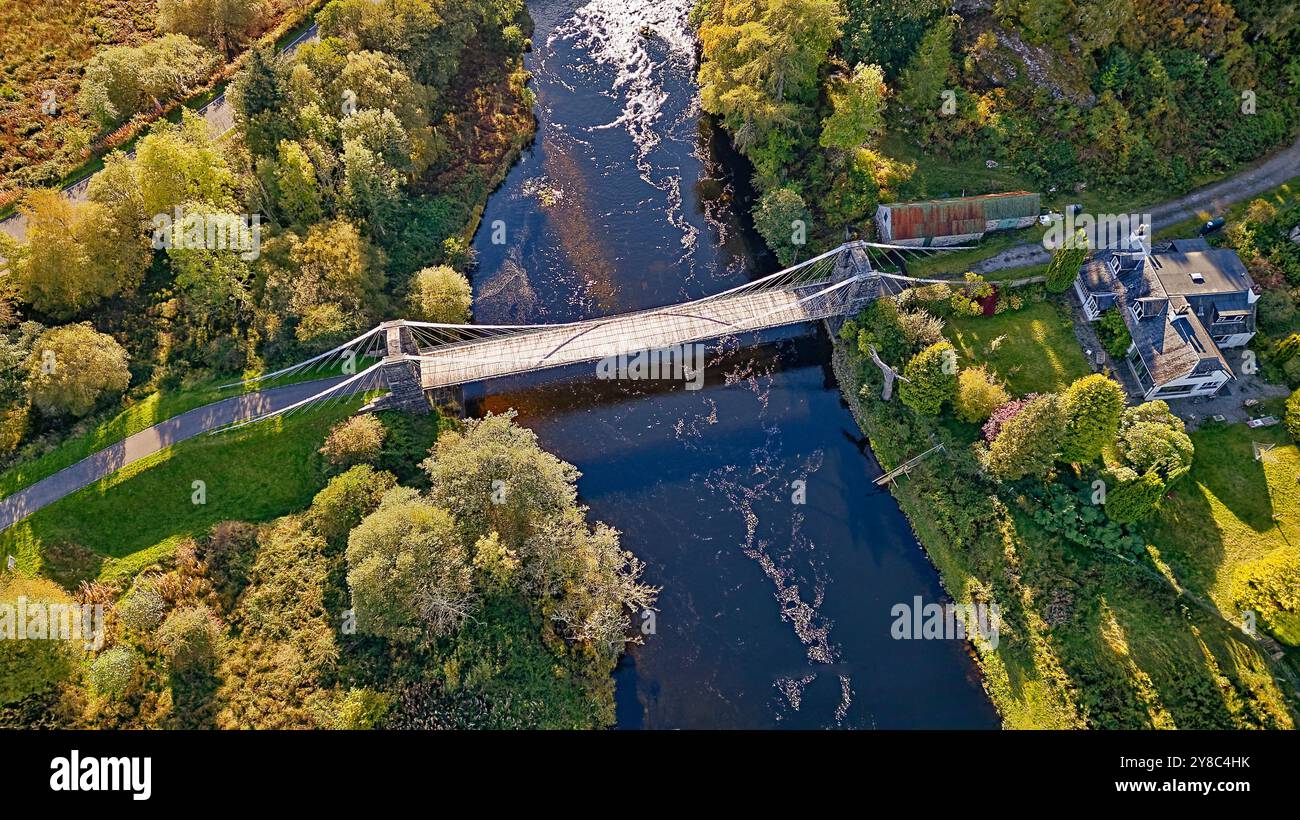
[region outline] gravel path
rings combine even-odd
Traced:
[[[1182,197],[1137,210],[1151,215],[1153,233],[1203,212],[1220,215],[1230,205],[1248,199],[1278,186],[1300,174],[1300,138],[1290,146],[1232,176],[1196,190]],[[994,271],[1048,263],[1051,255],[1040,244],[1027,243],[1009,248],[976,264],[972,269],[977,273],[989,273]]]
[[[177,443],[238,420],[279,409],[307,398],[341,381],[343,377],[334,377],[244,394],[203,406],[161,422],[93,454],[85,459],[0,500],[0,530],[6,529],[40,509],[109,475],[122,467]]]

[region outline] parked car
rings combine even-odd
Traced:
[[[1222,229],[1226,223],[1226,219],[1222,217],[1217,217],[1206,222],[1199,230],[1199,235],[1203,237],[1214,233]]]

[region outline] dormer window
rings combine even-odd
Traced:
[[[1205,279],[1201,272],[1192,272],[1189,274],[1193,283],[1198,284],[1204,284]]]

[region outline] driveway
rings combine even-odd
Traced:
[[[1230,205],[1250,198],[1277,187],[1300,174],[1300,137],[1292,145],[1234,175],[1196,190],[1180,198],[1137,209],[1142,214],[1150,213],[1152,233],[1202,213],[1220,214]],[[983,274],[1001,270],[1049,263],[1051,256],[1040,244],[1027,243],[1009,248],[974,265],[972,271]]]

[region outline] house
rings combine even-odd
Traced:
[[[979,240],[985,232],[1025,227],[1036,223],[1041,210],[1039,194],[1022,191],[906,203],[880,204],[874,219],[880,241],[913,246],[944,246]]]
[[[1213,395],[1236,376],[1222,350],[1246,345],[1255,333],[1257,293],[1246,269],[1234,250],[1211,248],[1204,239],[1177,240],[1158,250],[1147,250],[1144,238],[1136,236],[1130,250],[1102,250],[1088,257],[1073,285],[1088,319],[1096,322],[1107,309],[1118,309],[1133,339],[1125,360],[1144,392],[1144,400]]]

